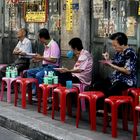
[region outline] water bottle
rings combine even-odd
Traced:
[[[44,71],[44,79],[43,77],[44,84],[48,84],[48,80],[47,71]]]
[[[18,71],[16,65],[15,67],[15,77],[19,76],[18,75]]]
[[[58,76],[54,76],[53,79],[53,84],[58,84]]]
[[[11,70],[11,78],[15,78],[16,77],[15,72],[15,67],[12,67]]]
[[[48,75],[49,77],[53,77],[54,76],[54,72],[52,71],[48,71]]]
[[[10,66],[6,67],[6,77],[9,78],[10,78],[10,72],[11,74]]]

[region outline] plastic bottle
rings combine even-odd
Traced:
[[[11,70],[11,77],[14,78],[15,78],[15,67],[12,67]]]
[[[44,79],[44,84],[48,84],[48,78],[47,71],[44,71],[44,76],[43,81]]]
[[[14,71],[15,69],[15,77],[19,76],[18,75],[18,71],[16,65]]]
[[[6,77],[9,78],[10,78],[10,72],[11,74],[10,66],[6,67]]]
[[[54,76],[53,79],[53,84],[58,84],[58,76]]]

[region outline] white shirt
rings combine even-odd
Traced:
[[[16,46],[16,48],[18,48],[23,52],[28,53],[32,53],[32,46],[31,42],[28,38],[24,38],[22,42],[20,40]],[[22,58],[29,58],[29,56],[22,56]],[[21,56],[20,55],[20,57],[21,57]]]

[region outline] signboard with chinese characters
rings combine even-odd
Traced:
[[[104,13],[103,8],[103,0],[93,0],[93,12],[94,18],[103,18]]]
[[[73,23],[73,13],[72,4],[72,0],[67,0],[66,3],[66,30],[68,31],[72,31]]]
[[[39,0],[41,1],[37,0],[33,0],[35,1],[27,1],[25,4],[25,20],[26,22],[30,22],[34,23],[32,22],[42,23],[46,22],[47,18],[47,14],[48,2],[47,0]]]

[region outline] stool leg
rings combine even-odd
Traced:
[[[40,114],[41,110],[41,105],[42,93],[40,88],[39,87],[37,91],[38,103],[38,111]]]
[[[139,112],[135,110],[134,122],[133,133],[133,140],[136,140],[137,132],[137,128],[139,115]]]
[[[65,122],[66,110],[66,93],[63,91],[62,90],[63,94],[60,94],[60,107],[61,105],[60,110],[60,117],[62,122]],[[64,95],[64,93],[65,93],[65,94]]]
[[[68,97],[68,100],[66,101],[67,103],[67,108],[69,117],[70,116],[72,116],[72,107],[71,103],[72,105],[71,101],[71,97]],[[68,96],[72,95],[70,94],[66,95]]]
[[[54,109],[58,111],[59,111],[59,95],[58,94],[54,94]],[[53,95],[53,92],[52,93]]]
[[[78,128],[80,117],[80,104],[81,106],[80,102],[80,98],[78,98],[77,108],[76,119],[76,127]]]
[[[4,92],[5,81],[2,80],[1,87],[0,100],[2,101],[3,100],[3,96]]]
[[[118,112],[116,105],[111,105],[112,117],[112,137],[117,137],[117,121],[118,115],[117,110]]]
[[[92,106],[93,102],[90,97],[89,102],[89,119],[90,123],[91,127],[90,125],[92,131],[93,127],[93,120],[94,122],[93,115],[94,113],[93,112],[94,108],[93,110],[93,104]],[[85,100],[85,99],[84,98],[84,100]],[[94,127],[95,127],[95,126],[94,125]]]
[[[107,105],[108,104],[104,103],[104,111],[103,124],[103,132],[106,133],[107,126],[108,122],[108,118],[107,109]]]
[[[59,97],[58,99],[58,93],[56,92],[54,93],[53,91],[52,96],[52,119],[54,119],[55,110],[55,106],[58,106],[56,107],[58,110],[59,106],[59,102],[58,104]]]
[[[90,113],[91,111],[93,115],[92,116],[92,130],[96,130],[96,99],[93,99],[92,101],[92,105]]]
[[[26,84],[24,83],[21,88],[22,88],[21,95],[22,93],[21,97],[22,95],[22,108],[25,109],[26,107]]]
[[[128,131],[128,116],[127,118],[128,110],[128,105],[127,104],[125,105],[124,103],[123,108],[124,108],[122,112],[123,120],[122,119],[123,123],[123,129],[126,131]]]
[[[29,104],[32,104],[32,86],[31,82],[28,86],[28,98]]]
[[[7,83],[7,102],[10,103],[11,101],[11,84],[12,84],[10,80],[8,80]]]
[[[15,98],[14,99],[14,105],[17,106],[18,93],[18,83],[15,82],[14,85]]]
[[[49,93],[48,88],[45,88],[44,92],[43,90],[43,114],[46,115],[47,115],[47,103],[48,93],[48,91]]]

